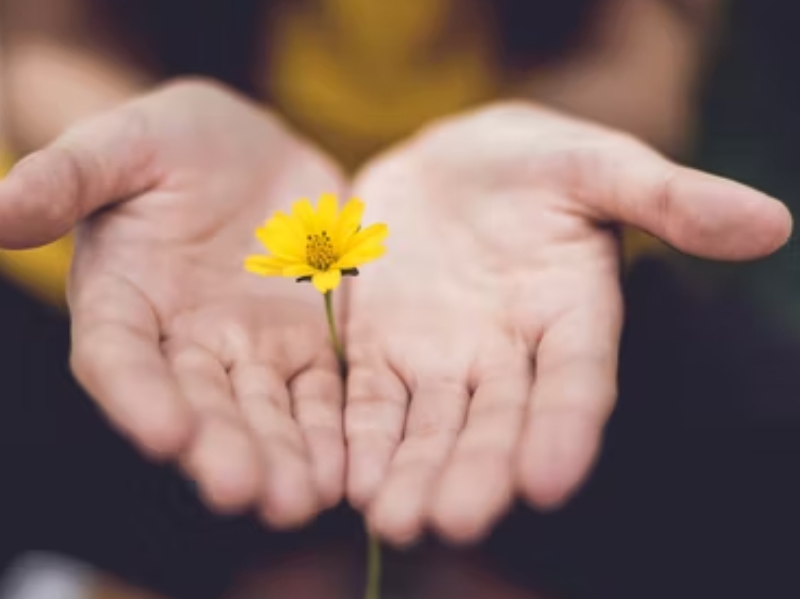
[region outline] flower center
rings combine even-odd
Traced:
[[[307,238],[306,252],[308,264],[314,268],[322,271],[327,270],[336,260],[332,243],[327,231],[322,231],[321,233],[308,235]]]

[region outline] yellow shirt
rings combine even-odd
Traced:
[[[284,5],[269,37],[274,46],[270,54],[273,58],[269,69],[271,94],[278,110],[330,151],[347,166],[354,168],[375,152],[408,135],[427,121],[489,100],[497,96],[500,86],[498,62],[490,29],[480,26],[487,21],[478,11],[479,4],[465,0],[404,0],[396,2],[377,2],[373,0],[315,0]]]
[[[392,2],[371,0],[310,0],[283,4],[269,37],[272,43],[269,86],[277,109],[353,171],[369,156],[408,135],[429,120],[491,100],[501,94],[501,67],[487,16],[480,13],[481,5],[467,0],[405,0]],[[72,252],[72,238],[66,238],[37,250],[0,252],[0,271],[42,299],[55,304],[63,304],[66,277]],[[629,257],[646,252],[654,246],[651,238],[635,231],[625,231],[625,252]]]

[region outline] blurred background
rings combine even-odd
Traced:
[[[0,0],[0,173],[22,155],[47,143],[75,121],[108,108],[171,77],[200,74],[222,80],[274,109],[352,168],[431,119],[504,97],[523,96],[632,132],[675,159],[752,185],[787,202],[796,217],[800,191],[796,145],[800,135],[800,87],[795,66],[800,54],[800,7],[790,0],[410,0],[383,2],[364,0]],[[725,266],[687,258],[635,231],[624,232],[627,319],[622,350],[620,400],[599,466],[584,490],[563,511],[543,516],[520,505],[481,546],[459,551],[429,541],[410,552],[389,555],[385,597],[514,598],[800,596],[796,570],[799,550],[800,378],[800,248],[795,239],[771,258],[746,265]],[[69,237],[39,250],[0,254],[0,599],[216,599],[358,597],[362,578],[363,544],[360,520],[344,506],[324,515],[310,529],[294,534],[269,532],[248,517],[222,518],[211,515],[176,470],[146,462],[108,426],[68,373],[69,327],[63,297],[72,244]]]

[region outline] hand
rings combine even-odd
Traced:
[[[675,165],[636,140],[603,128],[522,103],[496,106],[436,124],[365,170],[356,184],[355,194],[367,201],[369,219],[387,222],[391,230],[385,258],[352,284],[348,308],[347,347],[350,368],[345,420],[348,449],[348,493],[353,503],[367,510],[372,528],[393,543],[411,543],[428,523],[453,541],[468,541],[482,536],[520,491],[535,507],[550,508],[563,503],[587,475],[602,442],[603,428],[615,405],[618,344],[623,314],[617,241],[610,223],[623,222],[641,227],[686,252],[714,259],[740,260],[767,255],[786,242],[792,223],[784,205],[745,186]]]
[[[324,319],[322,301],[313,289],[286,281],[258,278],[243,271],[243,257],[257,249],[253,230],[276,209],[301,196],[342,190],[342,178],[337,168],[266,113],[221,88],[204,82],[177,83],[72,129],[52,145],[22,161],[0,185],[0,245],[7,248],[29,247],[56,239],[79,221],[69,295],[73,326],[72,363],[78,378],[115,424],[150,454],[179,460],[209,502],[220,510],[238,510],[256,504],[264,518],[275,526],[298,525],[341,498],[344,478],[344,448],[341,428],[342,388]]]

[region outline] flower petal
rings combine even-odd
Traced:
[[[298,263],[288,265],[283,268],[282,275],[289,277],[304,277],[313,275],[319,271],[308,264]]]
[[[315,288],[321,293],[325,293],[333,290],[337,288],[341,281],[341,271],[337,269],[327,270],[329,271],[316,272],[312,277],[312,282]]]
[[[317,207],[316,219],[317,227],[317,232],[326,231],[331,234],[335,231],[338,218],[338,203],[336,195],[331,193],[324,193],[320,195]]]
[[[385,254],[386,250],[385,246],[377,244],[363,244],[355,250],[349,251],[334,264],[334,268],[339,268],[343,270],[355,268],[361,265],[379,258]]]
[[[291,213],[293,218],[294,218],[302,224],[305,234],[316,233],[316,217],[315,210],[312,204],[306,197],[293,204]]]
[[[345,205],[340,214],[336,229],[332,236],[334,246],[339,252],[346,247],[351,237],[356,234],[361,223],[365,207],[364,203],[356,198],[351,198]]]
[[[267,249],[278,257],[295,262],[305,262],[305,249],[306,243],[304,238],[298,234],[294,226],[290,225],[290,220],[286,215],[279,213],[256,231],[256,236]]]
[[[280,228],[289,232],[294,236],[304,240],[306,233],[305,228],[301,220],[293,215],[288,215],[282,211],[276,211],[271,218],[265,222],[264,227],[268,229],[275,228]]]
[[[352,251],[356,251],[361,245],[366,244],[381,243],[388,235],[388,226],[382,223],[371,225],[355,234],[344,249],[343,255]]]
[[[279,276],[283,274],[283,270],[287,265],[285,261],[279,258],[273,256],[251,255],[246,258],[244,262],[244,269],[251,273],[263,276]]]

